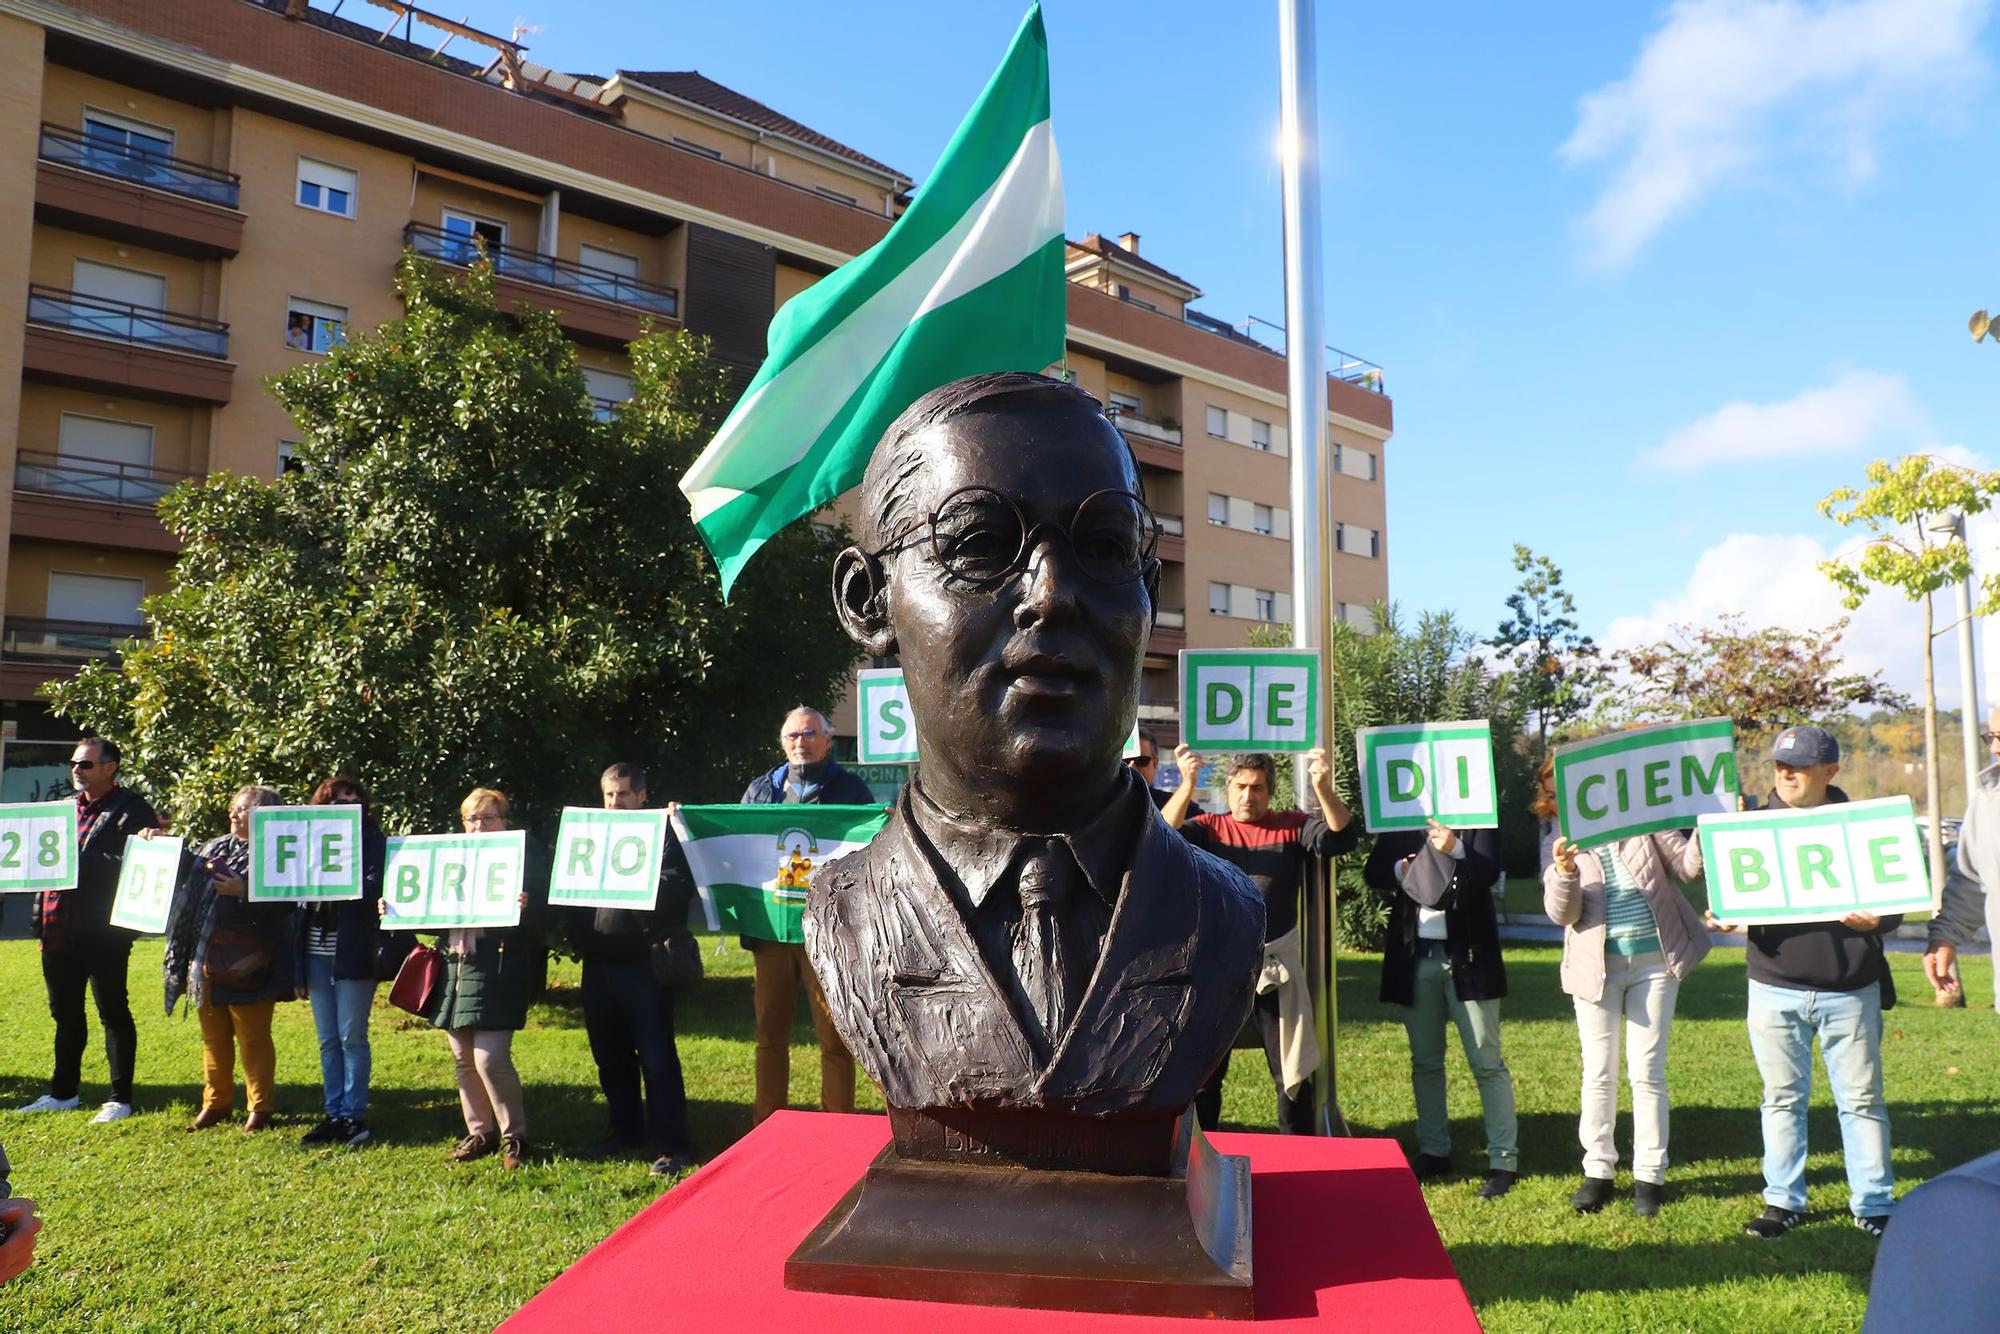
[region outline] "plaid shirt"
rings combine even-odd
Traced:
[[[35,895],[32,914],[34,933],[39,937],[42,951],[63,950],[68,945],[67,896],[65,891],[44,891]],[[93,802],[81,791],[75,797],[78,809],[78,845],[79,851],[87,844],[92,832],[120,791],[115,785],[100,800]]]

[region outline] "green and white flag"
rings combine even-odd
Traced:
[[[887,822],[887,810],[875,805],[766,804],[762,805],[681,805],[672,819],[700,893],[710,930],[728,929],[750,937],[802,944],[802,917],[812,877],[827,862],[866,845]]]
[[[1031,7],[999,68],[907,210],[879,243],[785,304],[770,325],[767,358],[737,405],[681,481],[697,529],[717,561],[725,599],[752,554],[779,530],[859,484],[876,442],[891,422],[922,394],[965,375],[1006,370],[1037,371],[1063,358],[1066,323],[1062,186],[1051,126],[1047,44],[1039,5]]]

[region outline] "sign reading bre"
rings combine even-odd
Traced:
[[[567,807],[563,810],[557,838],[548,899],[551,906],[604,907],[649,911],[656,905],[669,815],[666,810],[619,810]]]
[[[1181,707],[1185,742],[1195,750],[1253,750],[1302,753],[1319,745],[1321,704],[1318,654],[1312,650],[1270,649],[1181,650]]]
[[[870,668],[857,672],[858,728],[858,762],[864,764],[912,764],[918,761],[918,745],[906,682],[901,668]]]
[[[1424,828],[1431,818],[1454,829],[1496,828],[1499,822],[1491,727],[1486,720],[1390,725],[1358,729],[1356,735],[1358,771],[1362,777],[1366,828],[1368,832]]]
[[[356,900],[364,897],[361,858],[362,810],[358,804],[298,807],[256,807],[251,814],[251,850],[248,898],[250,902],[311,902]]]
[[[1813,807],[1703,816],[1699,824],[1712,914],[1720,921],[1756,924],[1795,923],[1836,920],[1856,911],[1880,916],[1932,909],[1935,905],[1927,874],[1926,855],[1909,797],[1898,797]]]
[[[110,918],[111,925],[140,933],[158,935],[166,932],[184,847],[184,839],[157,834],[152,838],[130,838],[125,845]]]
[[[48,802],[0,804],[0,892],[35,892],[74,889],[77,884],[77,808],[73,799]]]
[[[1561,834],[1579,847],[1589,848],[1654,832],[1693,827],[1701,816],[1735,812],[1738,792],[1733,727],[1729,719],[1709,719],[1635,729],[1561,747],[1554,756],[1554,776]]]
[[[387,839],[381,926],[385,929],[498,928],[519,925],[526,856],[525,831],[514,830],[491,833],[405,836]]]

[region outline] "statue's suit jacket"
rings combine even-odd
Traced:
[[[813,880],[804,923],[805,945],[835,1024],[850,1050],[895,1107],[1003,1106],[1056,1108],[1094,1115],[1131,1109],[1183,1109],[1229,1049],[1250,1008],[1262,959],[1264,905],[1254,885],[1236,868],[1191,846],[1145,803],[1097,968],[1046,1064],[1040,1064],[1008,1001],[1006,980],[996,980],[940,875],[951,875],[913,826],[907,787],[883,830],[863,849],[827,864]]]

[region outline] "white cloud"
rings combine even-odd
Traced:
[[[1622,266],[1671,220],[1693,209],[1709,191],[1787,152],[1831,157],[1848,181],[1863,181],[1873,172],[1879,131],[1902,114],[1937,114],[1984,74],[1975,43],[1993,0],[1856,0],[1819,4],[1799,0],[1679,0],[1644,42],[1629,74],[1580,98],[1578,124],[1559,152],[1571,165],[1607,161],[1611,175],[1581,224],[1590,262],[1607,269]]]
[[[1902,376],[1856,369],[1827,386],[1806,390],[1790,399],[1769,403],[1734,402],[1670,434],[1661,444],[1640,454],[1641,463],[1668,472],[1691,472],[1716,464],[1849,454],[1872,444],[1893,452],[1907,448],[1927,430],[1926,416]]]

